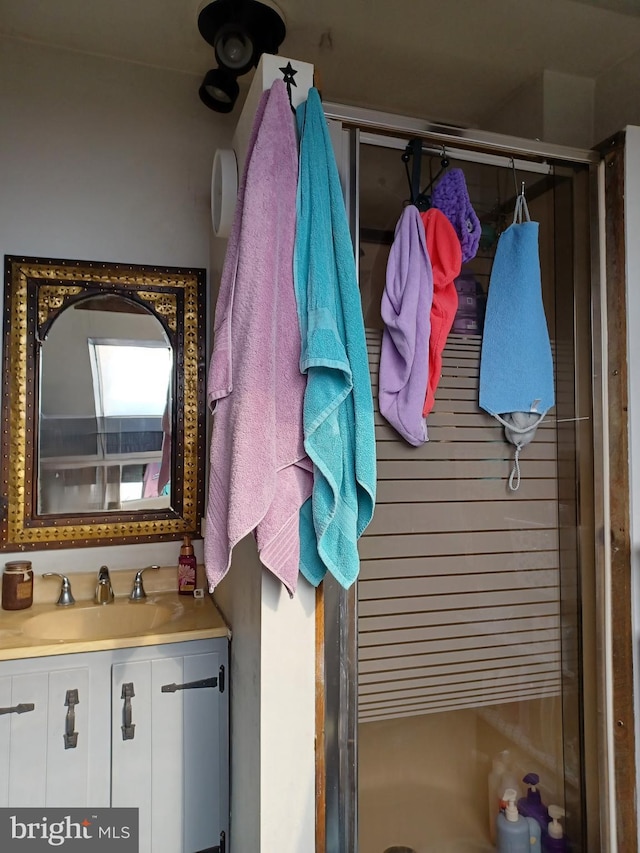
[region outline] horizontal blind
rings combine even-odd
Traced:
[[[417,449],[404,442],[378,412],[377,387],[381,337],[379,330],[366,330],[376,412],[375,422],[378,463],[378,497],[374,519],[360,541],[361,566],[358,586],[359,720],[370,721],[462,708],[479,707],[560,693],[560,657],[556,430],[551,418],[542,422],[532,443],[521,454],[522,485],[516,493],[507,489],[514,448],[505,441],[502,427],[478,406],[480,336],[451,335],[443,355],[443,368],[434,409],[428,420],[429,441]]]

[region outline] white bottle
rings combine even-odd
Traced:
[[[548,833],[544,843],[544,848],[545,853],[567,853],[568,849],[567,841],[564,836],[564,831],[559,819],[565,816],[565,812],[563,808],[557,805],[549,805],[548,810],[551,820],[548,825]]]

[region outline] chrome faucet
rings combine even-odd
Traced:
[[[69,606],[75,604],[75,600],[72,594],[70,582],[68,577],[60,573],[54,572],[48,572],[43,574],[43,578],[58,577],[62,580],[60,595],[56,603],[59,606]]]
[[[104,564],[100,569],[98,575],[98,580],[96,588],[94,600],[96,604],[106,604],[113,603],[114,599],[114,593],[110,579],[108,567]]]
[[[129,597],[130,601],[143,601],[146,597],[146,593],[144,589],[142,577],[144,571],[148,569],[158,570],[160,567],[157,565],[152,565],[138,571],[135,576],[132,590]]]

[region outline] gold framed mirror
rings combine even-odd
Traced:
[[[185,533],[198,537],[204,502],[205,438],[205,270],[5,256],[1,465],[3,486],[0,549],[8,551],[180,539]]]

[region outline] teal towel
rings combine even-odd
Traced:
[[[297,196],[297,223],[294,256],[294,281],[301,335],[301,371],[308,375],[303,407],[304,447],[314,466],[313,496],[303,504],[300,514],[300,571],[314,585],[320,584],[328,569],[345,589],[356,580],[359,569],[357,541],[372,518],[375,503],[376,471],[373,404],[361,304],[352,245],[338,172],[319,94],[315,88],[310,89],[307,102],[296,109],[300,143],[299,176]]]

